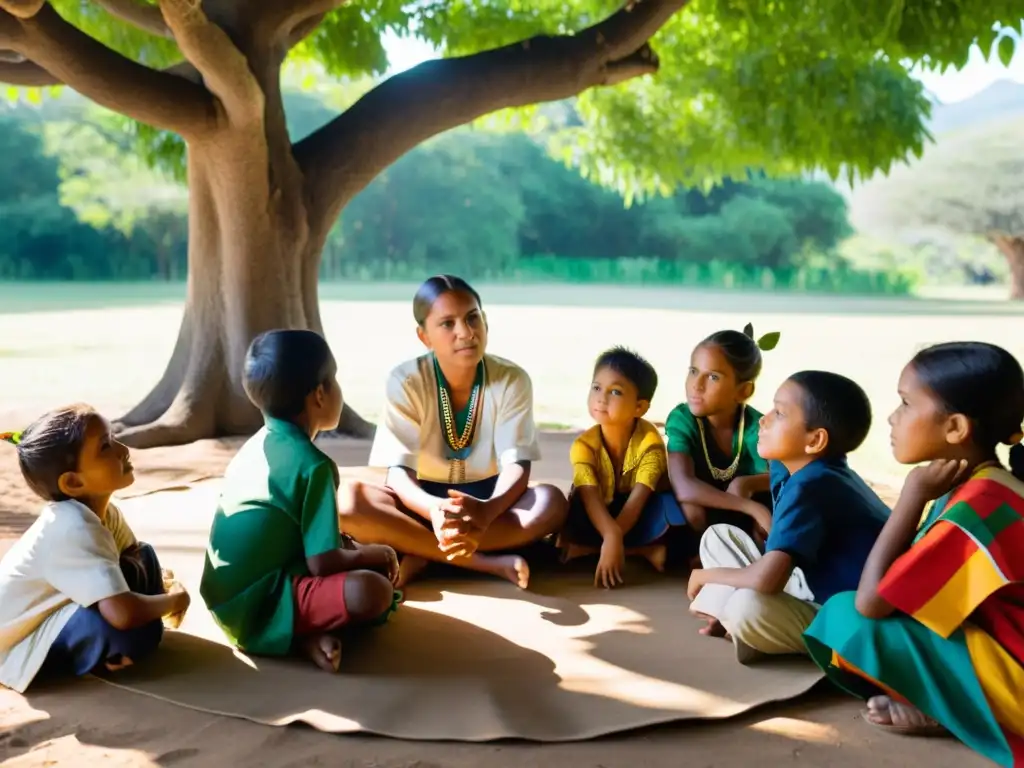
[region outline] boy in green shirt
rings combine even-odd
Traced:
[[[245,360],[244,385],[249,398],[264,414],[265,426],[247,442],[228,466],[210,534],[200,592],[219,626],[233,643],[248,653],[281,656],[297,651],[309,656],[319,667],[335,673],[340,666],[341,642],[335,633],[343,627],[385,619],[397,602],[393,584],[399,574],[395,550],[381,545],[358,546],[340,534],[336,502],[338,473],[336,464],[312,443],[317,433],[337,427],[343,405],[333,356],[323,337],[309,331],[275,329],[254,339]]]

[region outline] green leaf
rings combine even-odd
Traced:
[[[754,331],[751,323],[749,323],[744,326],[743,332],[747,337],[753,338]]]
[[[1015,42],[1013,38],[1008,35],[1004,35],[998,42],[998,55],[1001,62],[1005,67],[1009,67],[1014,57],[1015,49]]]
[[[758,347],[763,351],[770,351],[776,348],[779,342],[781,336],[780,332],[770,332],[761,337],[757,342]]]

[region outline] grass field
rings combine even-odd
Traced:
[[[651,416],[660,420],[681,399],[690,350],[708,333],[753,322],[756,332],[781,331],[779,348],[767,354],[754,405],[764,409],[777,385],[791,372],[806,368],[825,368],[853,377],[868,391],[876,410],[875,428],[854,462],[877,480],[898,478],[904,471],[889,458],[887,416],[896,403],[895,384],[902,366],[920,346],[949,339],[975,339],[1000,343],[1024,360],[1024,307],[1006,302],[930,301],[683,291],[679,289],[549,286],[480,286],[491,326],[490,352],[512,359],[530,371],[534,383],[537,421],[572,426],[586,424],[585,402],[593,358],[608,345],[628,344],[653,361],[661,378]],[[114,417],[146,393],[162,372],[176,336],[184,287],[177,285],[0,285],[0,429],[15,428],[47,408],[72,400],[85,400]],[[340,377],[346,399],[368,418],[378,417],[383,384],[390,366],[421,351],[413,331],[410,302],[414,285],[346,286],[327,285],[322,292],[322,312],[327,334],[341,365]]]

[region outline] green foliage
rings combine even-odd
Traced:
[[[155,68],[164,68],[181,60],[181,54],[174,42],[145,32],[111,15],[97,3],[74,0],[51,0],[51,5],[67,20],[108,47],[136,61]],[[141,3],[155,5],[147,0],[136,0]]]
[[[1004,67],[1009,67],[1012,61],[1016,48],[1014,39],[1011,36],[1007,35],[1002,37],[998,40],[997,49],[998,56]]]
[[[481,146],[500,151],[494,138],[477,134],[463,134],[455,140],[428,142],[417,151],[399,160],[351,203],[342,218],[342,233],[350,257],[364,262],[376,258],[405,261],[426,273],[448,270],[465,274],[484,262],[501,270],[512,263],[519,253],[518,230],[524,215],[523,203],[515,185],[509,183],[499,165],[485,161],[478,150]]]
[[[776,348],[779,342],[781,336],[780,332],[771,332],[764,335],[757,340],[758,347],[763,351],[770,351]]]
[[[351,274],[345,263],[371,269],[378,261],[392,266],[404,262],[423,273],[447,269],[471,275],[488,269],[502,275],[520,268],[524,259],[550,254],[571,262],[643,258],[664,265],[722,263],[754,269],[788,270],[808,267],[811,255],[829,255],[850,231],[843,198],[824,184],[759,178],[747,183],[729,181],[709,192],[684,190],[669,198],[655,198],[627,209],[612,191],[588,184],[573,171],[547,159],[543,149],[524,135],[462,131],[436,139],[413,151],[385,172],[348,206],[325,256],[323,276],[329,279]]]
[[[844,199],[825,184],[753,176],[745,181],[727,180],[709,191],[686,189],[627,208],[612,190],[591,184],[547,155],[543,146],[522,133],[494,133],[465,129],[427,142],[390,167],[348,206],[325,248],[322,276],[328,279],[396,279],[426,272],[451,271],[494,279],[738,286],[803,290],[900,292],[908,286],[897,273],[894,280],[850,269],[834,252],[849,232]],[[130,150],[132,138],[120,132],[115,119],[70,94],[39,109],[24,106],[10,112],[0,136],[0,171],[19,182],[9,187],[10,198],[0,212],[0,276],[56,279],[179,278],[184,275],[187,231],[185,187],[151,168]],[[331,110],[309,94],[287,93],[293,135],[302,136],[330,118]],[[353,98],[352,90],[340,89],[331,98]]]
[[[551,136],[553,150],[587,177],[633,198],[668,193],[678,185],[703,186],[742,176],[752,167],[783,177],[814,169],[853,180],[921,153],[929,138],[924,126],[930,106],[919,84],[908,76],[905,65],[919,62],[931,67],[963,66],[973,42],[1008,62],[1022,14],[1018,0],[869,0],[856,4],[842,0],[694,0],[654,38],[662,72],[614,88],[589,91],[578,100],[578,123]],[[477,0],[351,0],[329,15],[317,30],[292,51],[289,64],[306,69],[305,85],[315,87],[309,68],[352,80],[384,74],[388,64],[383,37],[419,37],[447,55],[464,55],[540,34],[567,34],[591,24],[620,8],[621,0],[510,0],[484,3]],[[164,66],[179,58],[174,43],[144,34],[105,13],[96,3],[55,0],[55,5],[68,19],[113,48],[151,66]],[[181,173],[182,143],[144,128],[135,128],[132,135],[146,161]],[[550,128],[549,113],[534,109],[518,113]]]
[[[26,106],[13,111],[0,111],[0,175],[7,181],[0,193],[0,279],[105,279],[167,277],[184,274],[184,218],[179,207],[169,218],[159,205],[154,213],[143,210],[146,201],[154,198],[142,183],[152,172],[139,168],[141,162],[117,143],[124,138],[115,132],[113,140],[102,137],[97,125],[44,121],[38,112]],[[164,186],[163,195],[183,201],[184,188]],[[136,174],[121,176],[133,166]],[[169,263],[176,258],[176,269]]]

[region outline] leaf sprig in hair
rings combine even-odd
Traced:
[[[777,346],[781,337],[781,332],[770,332],[755,340],[758,348],[763,351],[771,351]],[[748,323],[743,329],[743,333],[750,338],[754,339],[754,332],[752,323]]]

